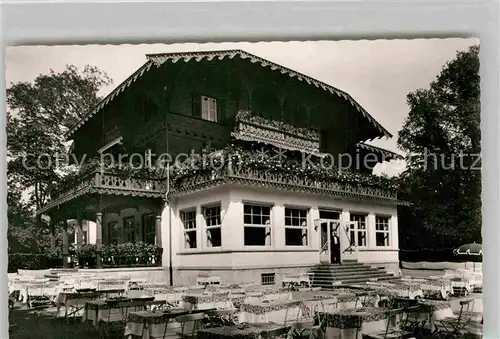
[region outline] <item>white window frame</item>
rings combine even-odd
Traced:
[[[201,115],[202,119],[213,122],[218,122],[218,102],[216,98],[211,97],[203,95],[201,95],[201,104],[200,102],[201,110]]]
[[[197,211],[195,207],[186,209],[180,211],[180,218],[183,226],[182,229],[183,242],[184,242],[183,248],[186,250],[194,250],[199,248],[197,236]],[[196,245],[195,247],[191,247],[187,240],[187,233],[195,232]],[[194,217],[187,219],[187,215],[192,214],[190,213],[194,213]],[[192,226],[194,222],[194,227]]]
[[[368,240],[367,236],[368,236],[367,230],[368,214],[360,212],[352,212],[349,217],[350,223],[349,227],[350,237],[352,232],[354,232],[354,242],[356,247],[363,248],[367,247]],[[359,243],[360,238],[360,234],[364,235],[363,241],[361,245]],[[363,220],[358,220],[359,216],[363,218]],[[354,216],[354,221],[353,219]]]
[[[308,224],[309,216],[309,208],[299,207],[285,206],[284,211],[285,246],[294,248],[297,247],[307,247],[309,243],[309,234],[308,230],[309,226]],[[287,229],[295,229],[293,230],[302,229],[302,245],[287,245],[286,232]],[[287,216],[287,210],[291,211],[295,210],[299,212],[299,216],[292,216],[294,215]],[[298,225],[293,225],[292,220],[296,219],[300,220],[299,221]],[[305,216],[301,216],[300,212],[305,212]]]
[[[391,231],[390,223],[390,219],[392,219],[388,216],[382,215],[376,215],[375,218],[375,245],[378,247],[390,247],[390,229]],[[378,245],[377,242],[377,235],[379,234],[384,234],[384,245]],[[383,219],[384,222],[381,222],[380,219]]]
[[[217,229],[221,229],[222,223],[222,210],[220,202],[219,204],[213,204],[202,206],[202,213],[203,219],[205,223],[206,233],[206,243],[208,248],[222,248],[222,229],[221,232],[221,242],[220,246],[213,246],[212,242],[209,239],[209,235],[211,230]],[[206,211],[212,209],[218,209],[218,214],[207,216]],[[213,223],[213,219],[218,220],[218,223]],[[206,218],[210,218],[210,222],[208,219]]]
[[[265,247],[270,247],[272,243],[272,236],[271,223],[273,210],[273,206],[268,204],[258,203],[243,203],[243,243],[245,247],[256,247],[260,248]],[[253,214],[253,210],[251,214],[245,213],[245,206],[260,207],[264,207],[269,208],[269,213],[267,223],[265,222],[261,224],[245,223],[245,215],[253,216],[258,214]],[[245,232],[246,228],[263,228],[267,230],[266,235],[264,241],[264,245],[249,245],[245,244]],[[261,212],[260,216],[263,217],[263,215]]]

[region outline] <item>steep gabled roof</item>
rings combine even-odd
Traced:
[[[91,110],[77,123],[66,134],[67,139],[87,121],[96,114],[115,98],[119,94],[150,70],[153,64],[159,67],[167,61],[174,63],[181,61],[187,62],[193,60],[198,62],[202,60],[222,60],[226,58],[231,59],[238,56],[242,59],[247,59],[252,63],[257,63],[264,67],[268,67],[273,71],[278,71],[292,78],[296,78],[300,81],[304,81],[309,84],[322,89],[340,97],[346,100],[378,129],[385,137],[391,137],[393,136],[358,103],[347,93],[325,83],[308,76],[252,54],[242,50],[221,50],[219,51],[210,51],[196,52],[176,53],[150,54],[146,55],[148,61],[110,93],[96,106]]]

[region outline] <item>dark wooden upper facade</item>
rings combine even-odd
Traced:
[[[85,154],[89,157],[97,155],[97,151],[117,138],[122,137],[127,153],[151,151],[156,154],[168,153],[173,157],[179,153],[196,152],[208,146],[214,149],[222,148],[232,140],[237,112],[243,110],[272,121],[279,121],[292,126],[316,129],[320,136],[320,151],[334,156],[341,153],[362,154],[374,151],[359,146],[359,142],[379,137],[391,135],[346,94],[312,79],[242,51],[152,55],[148,56],[148,62],[107,97],[102,105],[71,131],[68,137],[74,140],[74,153],[79,157]],[[216,113],[207,117],[204,100],[215,99]],[[370,171],[381,158],[368,162],[368,168],[359,169]]]
[[[367,145],[363,141],[391,135],[346,93],[299,73],[242,51],[227,51],[149,55],[147,62],[114,90],[68,132],[67,138],[74,141],[72,151],[78,159],[99,157],[100,152],[126,154],[140,153],[167,154],[173,158],[180,153],[200,152],[207,149],[223,149],[235,140],[253,141],[286,149],[335,157],[340,154],[352,154],[354,159],[362,159],[369,152],[371,161],[362,161],[351,168],[355,171],[370,173],[377,162],[393,159],[396,154]],[[227,184],[248,185],[266,181],[269,187],[317,194],[344,199],[371,200],[392,204],[398,203],[396,192],[385,185],[331,180],[266,173],[243,167],[194,174],[188,177],[166,180],[165,176],[153,179],[123,175],[95,169],[67,182],[63,182],[51,194],[51,200],[36,213],[49,213],[55,218],[71,218],[86,213],[94,216],[99,212],[135,205],[139,196],[142,205],[148,205],[150,210],[158,210],[168,189],[170,194],[185,194],[219,185],[222,181]],[[177,179],[176,188],[168,185]]]

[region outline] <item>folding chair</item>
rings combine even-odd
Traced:
[[[269,339],[286,338],[286,337],[290,331],[290,326],[288,326],[286,327],[280,328],[273,330],[260,333],[261,338],[264,339]]]
[[[363,339],[400,339],[408,337],[412,335],[413,333],[407,331],[402,328],[401,323],[405,316],[405,309],[394,309],[388,311],[388,317],[386,327],[384,331],[372,333],[363,334]]]
[[[319,339],[321,334],[321,328],[322,324],[314,325],[315,322],[314,319],[309,319],[307,320],[302,320],[298,322],[292,323],[291,326],[290,337],[293,339],[301,339],[305,338],[312,339]]]
[[[181,324],[181,332],[177,334],[181,339],[190,338],[197,338],[197,332],[200,327],[201,322],[205,319],[205,313],[194,313],[180,316],[179,315],[176,319],[177,322]]]
[[[413,333],[417,337],[421,338],[423,335],[423,330],[431,312],[431,310],[429,306],[422,304],[418,304],[414,306],[407,306],[405,309],[405,313],[401,323],[401,329],[408,332]],[[422,314],[428,315],[422,318]]]
[[[123,337],[123,331],[125,327],[128,314],[129,306],[130,302],[129,301],[125,302],[121,302],[110,306],[107,318],[101,320],[99,327],[99,331],[101,336],[113,338],[119,336]]]
[[[461,307],[458,316],[448,317],[442,320],[437,321],[441,328],[437,330],[439,334],[444,337],[459,337],[464,331],[471,334],[467,327],[472,320],[474,304],[474,299],[469,299],[460,301],[460,305]]]

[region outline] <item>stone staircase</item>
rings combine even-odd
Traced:
[[[384,270],[379,268],[373,267],[368,264],[359,263],[355,261],[347,261],[340,264],[319,264],[312,267],[308,273],[312,287],[320,287],[323,289],[332,289],[339,284],[343,285],[350,284],[362,284],[371,281],[389,281],[399,279],[392,273],[388,273]]]

